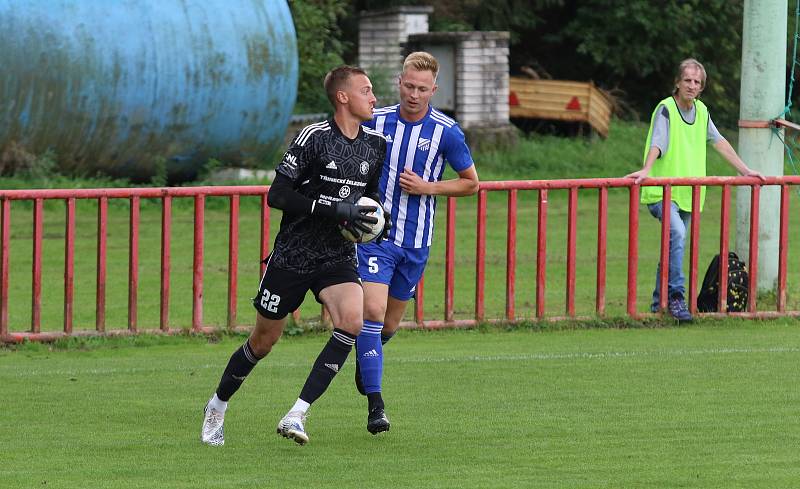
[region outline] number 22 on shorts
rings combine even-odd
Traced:
[[[277,309],[281,299],[279,295],[275,294],[271,294],[267,289],[264,289],[260,301],[261,307],[270,312],[275,313],[277,312]]]

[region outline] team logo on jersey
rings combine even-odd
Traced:
[[[431,140],[426,138],[419,138],[417,146],[419,150],[426,151],[428,151],[430,147]]]
[[[386,134],[385,137],[386,142],[388,143],[392,143],[393,141],[393,140],[390,134]]]
[[[296,156],[287,151],[284,155],[283,160],[284,163],[288,166],[292,167],[296,167]]]
[[[331,162],[326,165],[326,169],[330,169],[335,170],[338,168],[333,160]]]
[[[338,193],[340,197],[344,199],[350,195],[351,190],[349,186],[345,185],[340,188]]]
[[[367,175],[367,174],[369,171],[369,163],[365,161],[362,161],[360,165],[360,171],[362,175]]]

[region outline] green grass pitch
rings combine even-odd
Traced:
[[[629,329],[533,328],[403,332],[387,346],[385,393],[392,430],[375,437],[366,432],[366,402],[354,389],[352,359],[308,414],[309,445],[301,447],[274,434],[277,421],[292,404],[326,335],[314,334],[282,339],[270,356],[257,367],[228,407],[225,447],[209,448],[199,442],[202,409],[230,355],[245,337],[224,337],[219,343],[192,337],[150,337],[73,341],[68,349],[36,344],[0,351],[0,381],[4,394],[0,434],[0,485],[4,488],[253,488],[384,488],[388,487],[469,488],[533,487],[542,488],[791,488],[800,480],[800,400],[797,365],[800,360],[800,330],[795,321],[706,321],[694,326]]]

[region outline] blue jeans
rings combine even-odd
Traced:
[[[685,277],[683,273],[683,259],[686,238],[691,220],[691,212],[680,210],[675,202],[671,202],[670,213],[670,228],[668,280],[668,296],[679,294],[685,298]],[[656,282],[651,305],[651,311],[655,312],[659,310],[660,302],[660,271],[661,267],[660,260],[656,272]],[[663,202],[653,203],[649,204],[648,208],[651,214],[661,222]]]

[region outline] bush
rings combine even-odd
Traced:
[[[297,37],[299,64],[298,95],[294,113],[305,113],[330,112],[331,108],[323,89],[323,80],[326,73],[333,67],[344,64],[342,55],[347,47],[337,23],[346,13],[347,0],[290,0],[289,4],[293,15]]]

